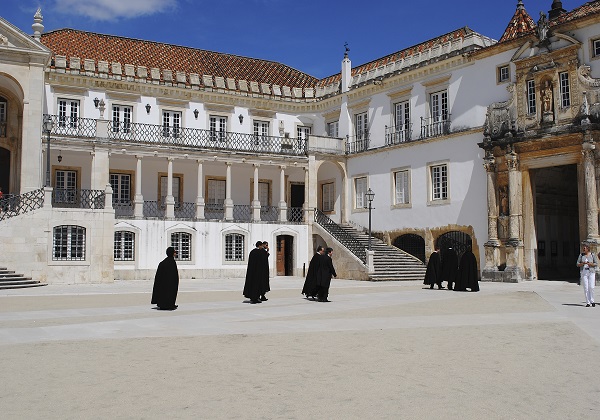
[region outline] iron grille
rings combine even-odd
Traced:
[[[272,206],[261,206],[260,217],[261,215],[261,221],[278,221],[279,217],[278,218],[279,214],[278,207]]]
[[[19,195],[4,195],[0,202],[0,220],[4,220],[15,216],[33,211],[42,207],[44,203],[44,189],[43,188],[35,190]]]
[[[394,246],[414,256],[420,260],[424,263],[426,258],[425,251],[425,243],[424,239],[420,236],[415,234],[406,234],[396,238],[393,243]]]
[[[444,135],[449,134],[450,132],[450,126],[451,124],[450,113],[442,118],[425,118],[421,117],[421,137],[422,139]]]
[[[206,204],[205,207],[205,219],[208,220],[223,220],[224,218],[224,211],[223,204]]]
[[[391,145],[403,143],[411,141],[412,137],[412,122],[407,128],[405,124],[401,127],[386,127],[386,133],[385,135],[386,145]]]
[[[164,218],[165,214],[165,209],[160,204],[160,202],[156,201],[144,201],[143,208],[143,216],[149,218]]]
[[[250,205],[234,205],[233,208],[233,219],[236,221],[248,222],[252,221],[252,210]]]
[[[451,231],[441,235],[437,240],[437,245],[439,248],[443,257],[443,252],[449,248],[453,248],[456,252],[460,262],[460,259],[466,250],[472,248],[472,241],[471,236],[463,232],[455,231]]]
[[[53,207],[62,208],[98,209],[105,209],[105,193],[103,190],[75,189],[54,189],[52,195],[53,200],[52,203]]]
[[[315,221],[329,233],[339,242],[363,262],[366,263],[366,247],[355,238],[318,209],[315,209]]]
[[[288,222],[292,222],[299,223],[303,222],[304,218],[304,209],[301,207],[289,207],[287,210],[287,214]]]
[[[361,136],[353,137],[348,137],[346,145],[346,154],[352,154],[356,153],[363,152],[369,149],[370,141],[369,133],[365,131]]]
[[[133,217],[134,215],[134,208],[133,203],[129,202],[125,202],[113,203],[113,207],[115,211],[115,216],[118,218],[124,218]]]
[[[196,203],[183,202],[181,203],[175,203],[174,215],[176,219],[183,219],[190,220],[195,219],[196,215]]]
[[[69,123],[65,124],[63,119],[56,115],[44,115],[44,119],[50,118],[53,124],[51,132],[51,135],[66,137],[85,137],[92,138],[96,137],[97,127],[97,123],[95,119],[74,117],[69,117]]]

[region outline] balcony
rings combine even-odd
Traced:
[[[451,121],[450,114],[440,116],[428,118],[421,118],[421,139],[435,137],[449,134],[450,132]]]
[[[409,142],[412,140],[412,123],[410,124],[405,124],[400,127],[393,126],[391,127],[385,126],[385,142],[386,146],[391,145],[399,144]]]
[[[346,147],[346,154],[353,154],[363,152],[369,149],[370,142],[369,133],[367,130],[360,132],[355,136],[349,136],[347,140]]]

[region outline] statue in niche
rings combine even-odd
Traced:
[[[541,90],[542,108],[542,122],[554,122],[553,107],[553,90],[551,82],[548,80],[546,80],[543,85]]]
[[[499,188],[499,194],[500,198],[499,202],[500,206],[500,216],[507,216],[509,210],[508,193],[506,185]]]

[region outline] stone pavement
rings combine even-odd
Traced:
[[[572,283],[538,281],[515,284],[481,283],[481,293],[429,290],[417,282],[373,283],[334,279],[330,294],[331,303],[311,302],[301,297],[303,279],[296,277],[273,277],[268,301],[257,305],[246,304],[241,294],[243,279],[181,280],[177,311],[156,311],[149,305],[151,281],[125,281],[99,285],[53,285],[40,288],[0,291],[0,368],[5,379],[0,388],[0,410],[3,418],[207,418],[461,418],[600,418],[597,400],[600,383],[596,370],[600,354],[600,307],[584,308],[582,288]]]

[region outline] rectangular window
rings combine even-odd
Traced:
[[[409,179],[409,169],[405,170],[401,170],[394,173],[395,192],[395,204],[407,204],[410,202]]]
[[[355,116],[355,131],[357,140],[364,140],[368,138],[368,116],[367,111],[363,113],[357,114]]]
[[[207,204],[215,206],[219,206],[219,208],[223,208],[226,192],[226,181],[224,180],[209,179],[207,189]]]
[[[270,204],[270,186],[268,182],[259,182],[258,187],[259,198],[261,206],[269,206]]]
[[[54,199],[56,203],[66,203],[75,204],[77,200],[77,172],[69,170],[57,170],[55,173],[55,182]]]
[[[533,115],[536,114],[536,100],[535,85],[535,81],[533,80],[528,80],[527,83],[527,111],[529,115]]]
[[[175,232],[171,234],[171,246],[175,248],[177,254],[175,258],[178,261],[191,261],[191,234],[183,232]]]
[[[131,175],[128,174],[110,173],[110,183],[113,190],[113,196],[112,200],[113,204],[127,204],[131,203]]]
[[[403,101],[405,102],[396,103],[394,106],[394,118],[395,130],[396,132],[409,130],[410,126],[410,112],[409,101]]]
[[[222,142],[226,140],[227,118],[220,116],[209,116],[210,141],[218,141]]]
[[[62,128],[72,128],[76,129],[78,127],[79,109],[79,101],[70,99],[58,99],[58,126]]]
[[[334,211],[335,201],[335,185],[332,181],[332,183],[326,183],[322,184],[322,212],[330,212]]]
[[[561,106],[562,108],[566,108],[570,106],[570,94],[569,75],[567,71],[559,73],[560,84]]]
[[[133,232],[125,231],[116,231],[114,234],[114,261],[134,261],[135,251],[134,253],[135,239],[135,235]]]
[[[58,226],[53,229],[53,249],[52,253],[54,261],[85,261],[85,248],[86,230],[84,227],[68,225],[61,225],[63,226]]]
[[[367,208],[367,203],[365,197],[367,190],[367,177],[361,177],[359,178],[355,178],[355,208],[358,209]]]
[[[181,178],[178,176],[173,176],[172,181],[172,193],[174,198],[175,206],[179,206],[181,204],[180,199],[180,194]],[[163,206],[166,204],[166,198],[168,191],[168,176],[160,176],[160,199]]]
[[[300,140],[308,140],[309,136],[311,132],[311,127],[299,126],[297,128],[297,138]]]
[[[448,120],[448,96],[447,91],[439,91],[441,92],[432,93],[430,96],[430,107],[432,122],[442,122]]]
[[[112,131],[115,133],[121,133],[126,134],[130,133],[131,129],[132,115],[133,111],[132,107],[128,106],[114,105],[112,112]]]
[[[593,41],[593,53],[594,57],[600,56],[600,39]]]
[[[497,79],[498,83],[507,82],[510,78],[509,66],[507,65],[505,66],[501,66],[497,68]]]
[[[245,256],[244,247],[244,236],[241,234],[229,234],[225,236],[225,261],[244,261],[244,254]]]
[[[163,137],[179,137],[181,126],[181,112],[167,111],[163,111]]]
[[[261,144],[265,145],[269,144],[269,122],[261,121],[253,121],[253,128],[255,139],[255,144]]]
[[[447,164],[442,164],[440,165],[435,165],[430,167],[431,183],[431,201],[440,200],[446,200],[448,197],[448,168]]]
[[[329,137],[333,137],[335,138],[339,137],[339,121],[333,121],[335,122],[331,122],[327,123],[327,134]]]

